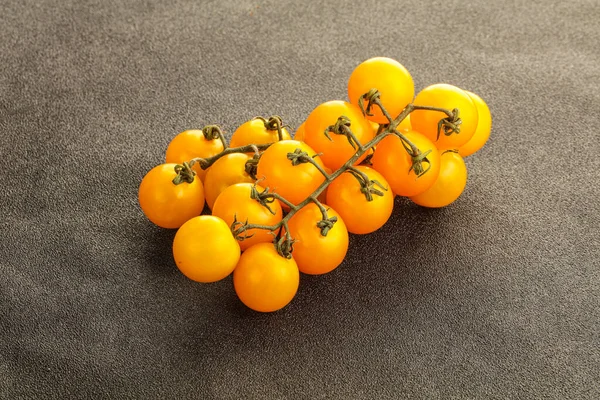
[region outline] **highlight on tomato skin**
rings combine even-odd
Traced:
[[[278,254],[273,243],[259,243],[250,247],[242,254],[233,274],[234,289],[239,299],[250,309],[260,312],[272,312],[280,310],[290,303],[297,293],[299,286],[300,274],[296,263],[293,258],[285,258]]]
[[[468,175],[466,165],[462,157],[455,151],[445,151],[440,157],[440,171],[436,180],[430,188],[424,192],[409,199],[421,206],[432,208],[439,208],[449,205],[458,199],[465,189]]]
[[[233,236],[228,225],[220,218],[208,215],[202,215],[190,219],[180,227],[175,236],[173,243],[173,255],[177,268],[188,278],[196,282],[209,283],[218,281],[230,275],[236,266],[240,258],[240,246]]]
[[[176,229],[193,217],[201,214],[205,201],[203,186],[201,181],[196,175],[191,183],[185,182],[174,184],[173,180],[178,175],[175,171],[176,163],[166,163],[154,167],[143,177],[138,190],[138,200],[143,213],[151,222],[160,227],[170,229]]]

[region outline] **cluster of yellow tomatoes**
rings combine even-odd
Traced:
[[[227,144],[222,134],[216,134],[214,129],[186,130],[173,138],[166,151],[166,163],[156,166],[146,174],[139,187],[139,203],[147,218],[160,227],[178,229],[173,242],[173,254],[176,265],[185,276],[197,282],[215,282],[232,274],[235,292],[243,303],[254,310],[265,312],[276,311],[289,304],[298,290],[300,273],[325,274],[342,264],[347,252],[349,234],[366,234],[381,228],[391,216],[395,195],[404,196],[424,207],[443,207],[455,201],[465,189],[467,172],[463,157],[473,154],[485,144],[491,131],[491,114],[485,102],[477,95],[448,84],[434,84],[415,94],[412,76],[399,62],[388,58],[378,57],[364,61],[355,68],[348,81],[348,101],[334,100],[318,105],[292,135],[279,118],[249,120],[237,128]],[[401,121],[395,120],[408,106],[415,109]],[[211,215],[201,215],[206,204],[211,209]],[[282,243],[287,244],[287,251],[281,252]],[[439,121],[448,120],[450,128]]]

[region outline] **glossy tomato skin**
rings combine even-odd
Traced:
[[[303,122],[297,129],[294,136],[294,140],[300,141],[304,141],[305,133],[305,122]]]
[[[455,108],[459,109],[459,116],[462,121],[460,128],[460,133],[453,133],[447,136],[442,132],[438,135],[438,124],[440,120],[447,117],[446,114],[438,111],[422,110],[416,110],[411,113],[411,123],[413,130],[423,134],[434,143],[439,150],[457,149],[468,142],[473,136],[476,130],[478,123],[478,113],[476,105],[465,91],[455,86],[447,84],[435,84],[427,87],[418,93],[414,101],[415,105],[429,106],[443,108],[451,111]]]
[[[240,125],[232,135],[230,142],[230,147],[239,147],[251,144],[266,144],[278,141],[278,130],[270,130],[265,127],[265,123],[260,119],[252,119]],[[286,128],[282,128],[282,140],[288,140],[292,138]]]
[[[410,120],[410,114],[408,114],[400,123],[397,127],[397,131],[398,130],[402,132],[408,132],[413,130],[412,127]]]
[[[375,132],[372,126],[364,117],[358,107],[347,102],[335,100],[323,103],[316,107],[309,115],[305,123],[304,132],[304,141],[318,153],[322,153],[321,158],[324,164],[333,170],[338,169],[355,154],[356,151],[345,136],[332,133],[329,134],[332,140],[329,140],[325,134],[325,130],[330,126],[335,124],[340,116],[344,116],[350,119],[350,128],[352,132],[359,141],[363,145],[370,141],[375,136]],[[366,154],[357,160],[356,164],[360,163],[366,156]]]
[[[238,263],[240,256],[240,248],[238,244],[226,223],[218,217],[203,215],[192,218],[180,227],[175,236],[173,244],[173,254],[175,262],[178,268],[185,276],[194,281],[206,283],[218,281],[230,275]]]
[[[263,205],[257,200],[251,198],[252,189],[254,185],[250,183],[238,183],[228,187],[217,197],[211,214],[224,220],[229,227],[233,223],[235,218],[240,222],[245,223],[272,226],[280,222],[282,218],[282,209],[278,200],[274,200],[273,203],[268,204],[269,208]],[[255,244],[263,242],[270,243],[274,241],[274,236],[270,231],[261,229],[251,229],[245,232],[249,237],[240,242],[240,247],[243,251]],[[262,192],[265,190],[260,186],[256,185],[257,192]]]
[[[181,164],[197,157],[208,158],[219,153],[224,149],[223,144],[219,139],[207,140],[202,131],[197,129],[183,131],[175,136],[168,145],[166,153],[166,163],[170,163]],[[194,164],[193,168],[200,180],[203,180],[207,171],[202,169],[199,164]]]
[[[138,198],[141,209],[149,220],[160,227],[171,229],[179,228],[184,223],[195,216],[200,215],[203,209],[205,201],[202,183],[196,176],[191,184],[186,182],[175,185],[172,181],[176,176],[175,168],[176,164],[160,164],[152,169],[142,179],[138,192]]]
[[[288,153],[293,153],[297,148],[306,153],[311,157],[323,168],[324,166],[320,158],[312,148],[305,143],[293,140],[288,140],[275,143],[262,153],[260,160],[257,167],[257,177],[262,187],[267,187],[276,192],[292,203],[296,205],[303,201],[309,196],[324,182],[325,178],[314,165],[307,163],[302,163],[294,166],[287,157]]]
[[[340,215],[344,221],[349,232],[356,234],[368,234],[380,228],[387,222],[391,215],[394,203],[394,195],[387,182],[381,174],[372,168],[365,166],[358,166],[357,169],[364,173],[372,180],[379,181],[386,190],[376,187],[383,192],[383,196],[373,194],[373,200],[369,202],[361,191],[361,186],[358,180],[349,172],[344,172],[339,176],[329,185],[327,193],[327,204],[336,210]]]
[[[411,76],[404,66],[395,60],[384,57],[374,57],[363,62],[354,69],[350,76],[348,84],[348,96],[352,104],[358,106],[359,98],[373,88],[379,89],[380,94],[380,99],[383,105],[393,119],[414,99],[414,84]],[[367,116],[367,118],[380,124],[390,123],[377,106],[373,106],[371,109],[373,116]]]
[[[446,206],[457,200],[464,190],[467,182],[467,169],[463,159],[457,152],[447,151],[442,154],[440,158],[440,171],[438,177],[432,186],[424,192],[410,198],[415,203],[422,206],[432,208],[437,208]]]
[[[478,122],[476,130],[472,138],[465,144],[459,148],[459,153],[463,158],[473,154],[482,148],[489,138],[492,126],[492,117],[489,108],[482,98],[471,92],[465,91],[476,105],[478,112]]]
[[[337,220],[326,236],[322,235],[317,223],[322,220],[322,214],[318,206],[313,203],[309,203],[299,211],[289,220],[288,225],[290,234],[295,240],[292,255],[297,264],[300,271],[307,274],[318,275],[327,273],[338,267],[345,258],[348,248],[348,231],[343,220],[339,214],[329,206],[324,205],[327,210],[328,218],[337,217]]]
[[[239,298],[247,307],[260,312],[274,312],[288,305],[296,294],[299,286],[299,271],[296,263],[293,258],[287,259],[278,254],[273,244],[267,243],[260,243],[252,246],[243,253],[233,274],[234,289]]]
[[[255,181],[245,170],[245,163],[252,157],[248,155],[240,153],[233,153],[224,156],[216,161],[209,169],[204,181],[204,188],[207,205],[212,209],[217,198],[221,192],[231,185],[238,183],[252,183]]]
[[[429,152],[426,159],[430,162],[422,162],[423,169],[430,168],[423,175],[417,176],[412,168],[412,158],[404,147],[400,138],[395,135],[386,136],[378,145],[372,160],[372,167],[383,175],[396,195],[403,196],[414,196],[428,189],[436,179],[439,173],[440,163],[440,158],[439,151],[431,141],[419,133],[414,131],[404,132],[404,136],[418,148],[422,154]]]

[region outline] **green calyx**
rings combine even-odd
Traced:
[[[178,185],[185,182],[188,183],[192,183],[196,174],[195,172],[191,167],[193,166],[193,162],[185,162],[182,164],[177,164],[174,169],[177,175],[173,178],[172,183]]]
[[[438,123],[437,132],[437,136],[436,140],[438,140],[442,132],[445,136],[449,136],[453,134],[460,134],[460,125],[463,123],[459,116],[459,109],[456,108],[451,111],[451,116],[441,119]]]
[[[294,166],[305,163],[310,163],[314,160],[309,156],[307,152],[302,151],[301,149],[297,148],[291,153],[287,153],[287,159],[291,161],[293,166]]]
[[[265,128],[270,131],[277,131],[278,137],[278,141],[283,140],[283,128],[290,128],[286,125],[284,125],[281,117],[277,115],[273,115],[267,119],[259,116],[254,118],[260,120],[264,123]]]
[[[361,96],[358,101],[358,104],[364,116],[372,116],[371,110],[373,106],[380,97],[380,94],[378,90],[373,88],[366,93]],[[365,101],[367,105],[365,109]]]
[[[257,185],[255,183],[251,189],[251,196],[250,194],[251,199],[258,201],[261,205],[267,208],[272,215],[276,214],[270,206],[270,204],[274,203],[276,200],[275,196],[270,192],[268,187],[261,192],[257,189]]]
[[[347,140],[354,150],[357,150],[358,147],[360,147],[360,144],[352,132],[350,128],[351,124],[351,120],[345,116],[340,116],[337,120],[335,124],[327,127],[324,132],[325,136],[331,141],[333,140],[329,133],[346,136]]]
[[[364,194],[367,201],[374,201],[373,195],[384,196],[384,191],[389,189],[376,180],[371,180],[366,174],[359,170],[353,167],[349,167],[348,170],[358,181],[360,184],[360,191]]]
[[[247,160],[244,167],[245,171],[252,179],[256,180],[257,178],[257,171],[258,163],[260,159],[260,156],[255,155],[255,156]]]

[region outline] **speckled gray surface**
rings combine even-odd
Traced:
[[[596,1],[436,1],[286,2],[264,1],[138,1],[6,0],[0,3],[0,273],[0,398],[277,399],[521,398],[600,399],[600,212],[598,111],[600,107],[600,3]],[[371,235],[351,238],[351,248],[344,264],[326,277],[302,277],[300,291],[291,306],[270,316],[251,312],[238,302],[229,279],[211,286],[192,283],[176,270],[169,251],[174,232],[159,230],[145,220],[136,203],[137,186],[144,173],[162,160],[169,139],[182,129],[220,123],[228,133],[254,115],[281,114],[289,124],[296,127],[319,102],[345,97],[346,79],[358,62],[377,54],[396,58],[412,72],[418,90],[431,83],[448,82],[480,94],[489,104],[495,121],[491,140],[482,151],[468,159],[469,182],[462,198],[444,210],[424,210],[398,199],[393,217],[385,227]]]

